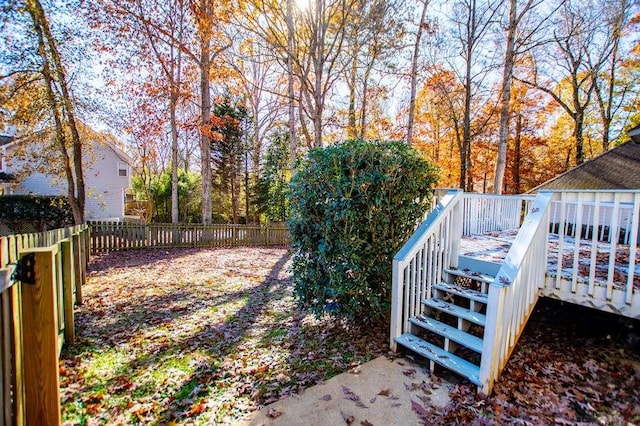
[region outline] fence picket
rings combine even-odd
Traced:
[[[286,226],[231,225],[227,224],[201,225],[203,224],[187,225],[157,224],[134,224],[114,222],[97,222],[88,222],[90,235],[90,248],[93,253],[140,248],[201,247],[271,246],[289,244],[289,232]]]
[[[88,258],[83,248],[87,240],[84,235],[85,225],[31,234],[23,234],[0,237],[0,269],[4,269],[0,276],[7,277],[7,264],[14,263],[25,253],[31,252],[36,255],[36,285],[25,285],[10,279],[0,294],[0,348],[2,360],[0,364],[0,398],[3,404],[0,416],[1,424],[59,424],[60,400],[53,390],[60,387],[55,383],[59,381],[57,360],[63,342],[72,343],[73,336],[73,290],[81,294],[81,282],[73,279],[74,275],[82,276]],[[69,259],[77,260],[74,267],[67,264],[65,239],[69,247]]]

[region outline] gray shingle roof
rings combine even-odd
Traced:
[[[13,139],[13,137],[12,136],[4,135],[0,135],[0,146],[6,145],[6,144],[10,143]]]
[[[629,141],[602,154],[580,165],[575,167],[560,175],[529,191],[534,193],[538,190],[587,189],[640,189],[640,144],[633,141]]]

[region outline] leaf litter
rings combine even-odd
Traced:
[[[92,258],[84,291],[84,304],[76,309],[76,345],[64,349],[60,360],[62,412],[64,424],[120,424],[124,423],[197,424],[230,424],[244,418],[259,408],[312,386],[386,353],[388,349],[385,327],[365,326],[329,317],[316,318],[296,306],[289,272],[289,254],[286,248],[236,248],[232,249],[186,249],[125,251],[97,255]]]
[[[287,267],[289,259],[286,249],[239,249],[203,250],[188,249],[128,251],[105,254],[93,257],[84,291],[85,303],[76,310],[77,345],[64,349],[60,365],[63,420],[65,424],[163,423],[168,424],[229,424],[246,417],[254,410],[346,371],[387,352],[387,330],[383,327],[363,326],[326,317],[318,319],[296,308]],[[630,346],[639,328],[638,321],[624,322],[618,317],[541,298],[490,398],[478,396],[474,386],[464,382],[450,388],[451,402],[444,407],[433,406],[428,395],[441,384],[436,375],[428,390],[421,384],[404,384],[415,391],[421,387],[425,394],[410,402],[413,410],[424,424],[640,424],[640,355],[638,345]],[[365,405],[348,387],[345,394]],[[385,388],[377,395],[396,400]],[[352,415],[343,412],[345,423],[354,422]]]
[[[549,299],[540,299],[502,374],[494,386],[491,397],[479,396],[474,386],[465,382],[453,386],[450,391],[451,401],[444,407],[433,406],[429,398],[419,398],[421,402],[411,400],[412,409],[425,425],[440,424],[467,424],[490,425],[514,424],[619,425],[640,425],[640,348],[629,345],[627,336],[640,326],[637,320],[624,319],[615,315]]]

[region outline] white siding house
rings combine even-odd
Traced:
[[[120,149],[108,142],[95,142],[92,147],[90,155],[86,155],[83,159],[86,195],[85,216],[87,220],[124,220],[125,192],[130,186],[131,180],[131,167],[132,159]],[[48,195],[66,195],[66,180],[59,176],[35,171],[25,177],[18,179],[10,185],[10,190],[4,193]],[[12,158],[12,152],[16,147],[16,141],[0,146],[0,154],[4,158],[3,168],[4,172],[12,175],[19,176],[24,163],[16,158]]]
[[[5,146],[12,142],[12,137],[7,135],[0,135],[0,195],[6,194],[11,192],[11,188],[12,176],[9,174]]]

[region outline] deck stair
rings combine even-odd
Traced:
[[[409,318],[410,330],[395,339],[398,344],[428,359],[432,370],[438,364],[466,378],[480,387],[480,361],[482,353],[484,328],[486,323],[485,313],[488,301],[487,286],[494,278],[484,273],[465,269],[450,268],[446,270],[447,282],[438,282],[432,286],[432,297],[422,301],[423,314]]]
[[[428,359],[432,370],[437,363],[467,378],[478,386],[478,392],[488,395],[509,360],[539,297],[550,297],[632,318],[640,318],[640,291],[638,266],[640,262],[640,191],[539,191],[535,196],[525,195],[506,196],[464,193],[459,190],[447,190],[438,196],[438,202],[393,258],[390,334],[390,347],[394,352],[401,346]]]

